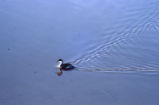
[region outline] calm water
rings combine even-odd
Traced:
[[[99,82],[100,75],[104,78],[106,74],[101,73],[101,74],[95,72],[119,72],[117,71],[126,72],[149,72],[157,74],[159,70],[159,0],[0,0],[0,76],[0,83],[3,84],[0,88],[1,88],[0,102],[7,105],[15,103],[17,105],[17,96],[21,99],[20,104],[26,104],[35,105],[39,102],[45,104],[52,102],[50,98],[52,95],[50,91],[54,92],[55,96],[53,94],[55,104],[57,105],[57,100],[60,101],[62,95],[64,96],[63,100],[68,102],[72,99],[64,100],[68,95],[61,93],[57,93],[60,91],[67,92],[62,88],[65,87],[69,90],[71,86],[76,87],[83,86],[82,79],[86,86],[91,81],[98,81],[97,84],[102,86],[93,90],[99,90],[102,94],[102,87],[118,87],[119,85],[115,81],[113,85]],[[63,59],[67,62],[72,62],[77,67],[76,72],[70,72],[59,79],[54,72],[58,71],[55,67],[59,58]],[[144,89],[149,89],[151,83],[157,87],[152,76],[147,85],[140,85],[144,82],[141,78],[131,79],[129,78],[130,81],[120,82],[121,83],[133,82],[135,84],[134,80],[138,81],[139,88],[148,87]],[[146,95],[147,90],[142,91],[143,96],[151,96],[144,99],[151,99],[150,104],[152,105],[152,102],[156,102],[154,97],[159,97],[154,91],[158,88],[151,87],[150,91],[152,89],[155,95]],[[131,91],[131,85],[124,85],[121,89],[121,93],[125,93],[119,100],[123,100],[126,96],[131,96],[128,100],[136,96],[124,92],[125,88],[124,86],[128,87],[127,92]],[[100,97],[100,93],[91,93],[87,93],[86,88],[88,88],[88,92],[90,87],[85,86],[80,97],[91,97],[95,94]],[[97,75],[87,80],[87,77],[81,77],[79,71],[83,71],[85,76],[90,70],[92,75]],[[76,78],[75,74],[79,78],[78,83],[70,78]],[[66,83],[70,83],[70,81],[74,82],[68,88]],[[115,96],[110,98],[108,93],[107,94],[112,103]],[[111,90],[116,94],[117,90],[114,88]],[[140,103],[134,103],[133,105],[144,105]],[[70,90],[76,94],[77,90]],[[32,104],[25,100],[30,99]],[[75,97],[72,94],[67,97]],[[102,103],[101,98],[97,101]],[[93,87],[97,86],[91,82]],[[79,97],[76,99],[84,100]],[[44,103],[40,100],[45,99]],[[50,84],[57,84],[54,86]],[[67,75],[71,76],[66,78]],[[134,92],[138,93],[140,92],[136,91]],[[134,99],[132,102],[136,102]],[[87,95],[84,94],[86,91]],[[41,94],[44,95],[40,97]]]

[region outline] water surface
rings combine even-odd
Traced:
[[[95,70],[106,71],[122,70],[126,71],[128,70],[135,71],[154,71],[152,70],[158,71],[159,53],[159,38],[158,34],[159,30],[159,14],[158,1],[149,1],[141,0],[137,2],[132,0],[128,2],[123,0],[114,1],[102,0],[90,0],[86,1],[80,0],[74,1],[70,0],[64,1],[46,1],[38,0],[30,2],[14,0],[15,1],[3,0],[0,5],[1,7],[0,11],[1,13],[1,47],[5,49],[10,48],[17,51],[14,52],[18,55],[24,56],[24,54],[37,55],[42,51],[44,56],[55,56],[54,59],[63,58],[67,61],[71,61],[77,66],[83,68],[90,68]],[[5,57],[6,53],[4,50],[0,53]],[[27,51],[22,50],[26,49]]]
[[[71,105],[106,105],[106,103],[110,105],[143,105],[147,104],[152,105],[157,105],[158,103],[159,92],[158,88],[158,79],[159,63],[159,1],[157,0],[93,0],[26,0],[0,0],[0,86],[0,104],[5,105],[45,105],[53,104],[58,105],[66,104]],[[57,70],[55,67],[59,58],[65,59],[64,60],[72,63],[78,68],[74,71],[70,72],[65,72],[63,76],[59,78],[56,74]],[[152,74],[142,76],[146,72],[154,73]],[[118,74],[108,74],[107,72],[114,72]],[[125,74],[121,74],[117,72],[127,73]]]

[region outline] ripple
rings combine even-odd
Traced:
[[[146,3],[143,7],[136,7],[126,10],[126,12],[117,21],[113,22],[112,21],[112,26],[104,26],[103,30],[100,36],[102,36],[101,40],[100,40],[97,45],[97,42],[89,48],[87,52],[78,58],[71,62],[73,62],[77,67],[81,67],[77,70],[85,71],[98,72],[106,72],[110,71],[114,72],[121,71],[159,71],[159,59],[157,55],[158,55],[159,51],[159,47],[153,45],[158,45],[159,43],[155,41],[154,43],[154,38],[159,39],[157,35],[159,31],[159,15],[158,6],[153,4],[149,5],[148,7]]]

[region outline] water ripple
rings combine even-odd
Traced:
[[[159,43],[153,38],[159,39],[157,35],[159,31],[159,15],[158,6],[153,4],[152,5],[138,8],[136,7],[126,10],[126,12],[122,15],[120,19],[119,19],[113,23],[113,26],[105,26],[107,27],[103,29],[102,37],[99,43],[101,44],[95,44],[91,46],[86,53],[82,55],[78,58],[73,61],[73,62],[76,66],[81,67],[79,70],[86,71],[98,71],[102,72],[115,71],[159,71],[159,59],[157,55],[158,55],[159,51],[159,47],[153,45],[158,45]]]

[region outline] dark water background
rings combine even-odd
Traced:
[[[106,103],[110,105],[144,105],[149,103],[149,105],[159,105],[157,98],[159,95],[157,86],[159,66],[159,0],[24,0],[0,0],[0,86],[0,105],[51,105],[49,104],[58,105],[66,104],[71,105],[106,105]],[[65,72],[63,77],[59,77],[55,74],[57,70],[55,67],[58,58],[62,58],[66,61],[72,62],[77,68],[77,69],[71,72]],[[119,71],[124,73],[131,72],[138,74],[108,74],[103,72],[117,72]],[[138,72],[147,72],[155,74],[148,77],[139,75]]]

